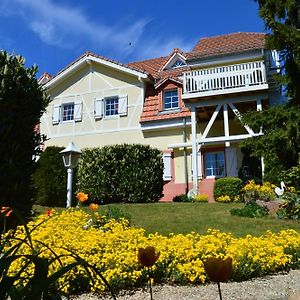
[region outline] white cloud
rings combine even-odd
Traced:
[[[85,13],[76,7],[69,7],[58,3],[54,3],[53,0],[9,0],[11,1],[3,0],[1,5],[2,15],[17,15],[21,16],[28,26],[41,40],[47,44],[57,46],[64,48],[71,48],[81,43],[85,42],[94,46],[99,45],[100,50],[103,49],[119,48],[118,53],[131,51],[128,47],[129,41],[137,42],[140,38],[148,21],[144,19],[138,19],[132,24],[122,24],[120,23],[113,27],[98,23],[89,20]]]
[[[106,25],[98,20],[94,21],[90,19],[87,13],[75,6],[68,6],[53,0],[0,0],[0,15],[8,17],[14,16],[22,19],[28,28],[33,32],[46,44],[66,49],[90,50],[108,57],[122,61],[129,58],[136,60],[157,57],[169,54],[174,47],[187,51],[191,50],[192,44],[187,42],[180,38],[175,37],[167,38],[156,32],[155,37],[146,35],[146,28],[152,20],[148,18],[135,18],[133,22],[129,18],[117,21],[112,25]]]

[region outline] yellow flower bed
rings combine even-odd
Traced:
[[[146,282],[146,272],[138,263],[137,258],[138,247],[154,246],[160,253],[158,261],[152,268],[154,280],[165,280],[183,283],[204,283],[207,279],[203,264],[205,259],[211,256],[225,258],[230,256],[233,260],[235,279],[244,279],[286,269],[300,264],[300,234],[292,230],[282,231],[276,234],[269,232],[260,237],[247,236],[243,238],[236,238],[230,234],[221,232],[217,230],[209,230],[205,236],[195,233],[185,234],[171,234],[167,237],[157,234],[146,235],[143,229],[128,226],[127,221],[118,222],[111,220],[102,227],[97,229],[92,227],[83,229],[90,216],[80,210],[69,210],[59,214],[55,213],[51,216],[42,215],[28,225],[31,230],[38,225],[36,229],[32,231],[32,238],[36,248],[45,248],[41,255],[50,258],[54,255],[44,246],[36,241],[41,241],[50,248],[58,255],[66,254],[68,249],[77,254],[91,264],[97,266],[108,281],[115,288],[123,288],[141,285]],[[94,291],[102,291],[106,288],[99,277],[94,283],[88,281],[83,269],[79,267],[59,279],[59,283],[65,292],[74,292],[74,283],[78,286],[81,282],[84,289]],[[22,261],[17,261],[11,265],[11,273],[17,272],[22,267]],[[25,237],[24,229],[19,227],[16,234],[20,239]],[[63,264],[71,263],[73,259],[67,256],[60,258]],[[20,250],[24,254],[30,251],[24,244]],[[50,268],[50,273],[60,268],[58,264]]]

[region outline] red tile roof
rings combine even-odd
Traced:
[[[237,32],[239,33],[234,33],[217,36],[206,38],[201,38],[193,49],[188,55],[188,59],[203,57],[216,56],[220,55],[238,53],[246,51],[265,48],[265,42],[266,34],[262,33]]]

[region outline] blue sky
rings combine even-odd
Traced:
[[[28,67],[36,63],[39,67],[39,75],[45,71],[55,74],[87,50],[124,63],[139,60],[167,55],[172,49],[176,47],[189,52],[200,38],[234,32],[244,31],[253,32],[264,32],[264,25],[258,14],[258,4],[252,0],[212,0],[208,1],[194,0],[153,0],[149,1],[143,0],[111,0],[107,1],[95,0],[80,1],[74,0],[0,0],[0,48],[24,56]]]

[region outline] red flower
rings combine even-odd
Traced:
[[[49,209],[45,211],[45,214],[50,217],[51,216],[53,215],[53,210],[51,209]]]
[[[160,255],[160,252],[156,253],[155,250],[155,248],[151,246],[149,246],[144,249],[145,248],[139,248],[138,251],[138,259],[139,263],[143,265],[145,267],[150,267],[154,265],[158,259]]]
[[[220,258],[216,258],[212,257],[207,259],[204,263],[204,267],[207,274],[211,281],[216,282],[227,282],[229,279],[231,275],[233,267],[232,264],[232,259],[228,257],[228,258],[224,260]]]
[[[5,217],[9,217],[10,215],[13,211],[13,210],[8,207],[1,207],[1,214],[6,213],[5,216]]]

